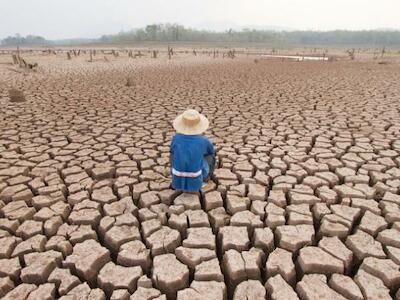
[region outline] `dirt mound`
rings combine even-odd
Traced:
[[[19,90],[15,89],[10,89],[8,93],[9,93],[10,102],[16,103],[21,102],[25,102],[26,100],[23,92]]]

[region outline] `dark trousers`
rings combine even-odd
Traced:
[[[207,162],[209,166],[209,173],[206,179],[210,179],[213,174],[215,169],[216,159],[215,154],[209,154],[211,155],[207,155],[204,157]]]

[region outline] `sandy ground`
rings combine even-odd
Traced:
[[[258,60],[246,56],[230,59],[187,53],[168,60],[165,54],[157,59],[118,57],[96,55],[93,62],[88,62],[88,54],[67,60],[66,54],[50,55],[25,54],[26,60],[40,64],[36,72],[24,71],[9,64],[9,55],[0,56],[0,296],[6,299],[302,299],[400,299],[400,117],[400,66],[396,64],[381,65],[376,62],[284,62],[277,60]],[[218,167],[211,181],[204,185],[200,196],[181,193],[169,189],[169,145],[172,134],[171,120],[186,108],[197,108],[211,120],[211,126],[207,133],[217,147]],[[13,87],[25,92],[26,102],[16,103],[9,101],[8,92]]]

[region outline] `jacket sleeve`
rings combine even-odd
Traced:
[[[170,154],[173,154],[173,150],[175,142],[175,136],[173,136],[171,140],[170,147]]]
[[[173,168],[173,158],[174,160],[173,154],[174,156],[173,149],[175,137],[173,137],[171,141],[170,148],[170,154],[169,159],[170,167]]]
[[[207,138],[205,138],[206,144],[206,155],[211,155],[215,154],[215,150],[214,146],[211,141]]]

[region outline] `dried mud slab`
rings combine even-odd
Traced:
[[[249,281],[244,281],[239,284],[236,288],[233,297],[233,299],[241,300],[248,299],[255,299],[260,300],[265,299],[266,295],[266,291],[262,284],[261,285],[260,281],[254,280],[247,280]]]
[[[96,279],[100,270],[106,263],[110,261],[110,255],[108,250],[95,241],[90,239],[82,243],[79,243],[74,246],[72,254],[66,258],[64,266],[71,268],[73,272],[77,274],[81,278],[85,280],[90,282]]]
[[[157,59],[150,58],[150,50],[142,47],[140,56],[129,55],[129,50],[82,49],[68,60],[62,47],[55,54],[21,50],[27,58],[40,64],[37,72],[24,74],[13,72],[6,68],[10,55],[0,55],[0,271],[0,298],[5,299],[213,299],[399,299],[400,275],[400,109],[398,98],[400,88],[398,64],[380,65],[373,62],[300,62],[254,59],[238,50],[235,60],[223,58],[226,49],[219,49],[214,58],[206,47],[195,55],[181,47],[170,60],[161,50]],[[206,133],[216,147],[216,170],[198,195],[172,190],[170,186],[170,144],[174,131],[170,122],[186,108],[198,109],[211,121]],[[25,102],[10,101],[9,90],[21,91]]]
[[[291,286],[283,279],[281,275],[277,275],[268,279],[265,285],[265,287],[272,300],[282,300],[286,299],[291,300],[298,300],[299,298]]]
[[[301,299],[333,299],[342,300],[347,299],[336,292],[328,286],[326,276],[324,275],[310,274],[312,275],[305,275],[300,282],[298,282],[296,286],[296,290],[299,295]]]
[[[125,267],[116,265],[112,262],[109,262],[101,269],[97,278],[99,286],[106,292],[111,294],[113,290],[120,289],[127,289],[131,294],[135,291],[137,287],[137,282],[142,273],[141,267]]]
[[[164,254],[155,257],[153,263],[152,279],[156,287],[160,289],[160,291],[164,293],[169,297],[175,298],[177,291],[189,286],[189,272],[188,267],[183,264],[176,259],[175,255],[171,254]]]
[[[344,296],[345,298],[359,300],[365,299],[359,287],[352,279],[352,278],[344,275],[338,274],[333,274],[330,279],[329,282],[329,286],[337,292]]]
[[[197,299],[222,299],[220,300],[226,299],[226,289],[225,284],[221,282],[209,281],[193,281],[190,286],[190,287],[180,291],[178,291],[177,298],[179,300],[183,300],[188,299],[186,300]]]

